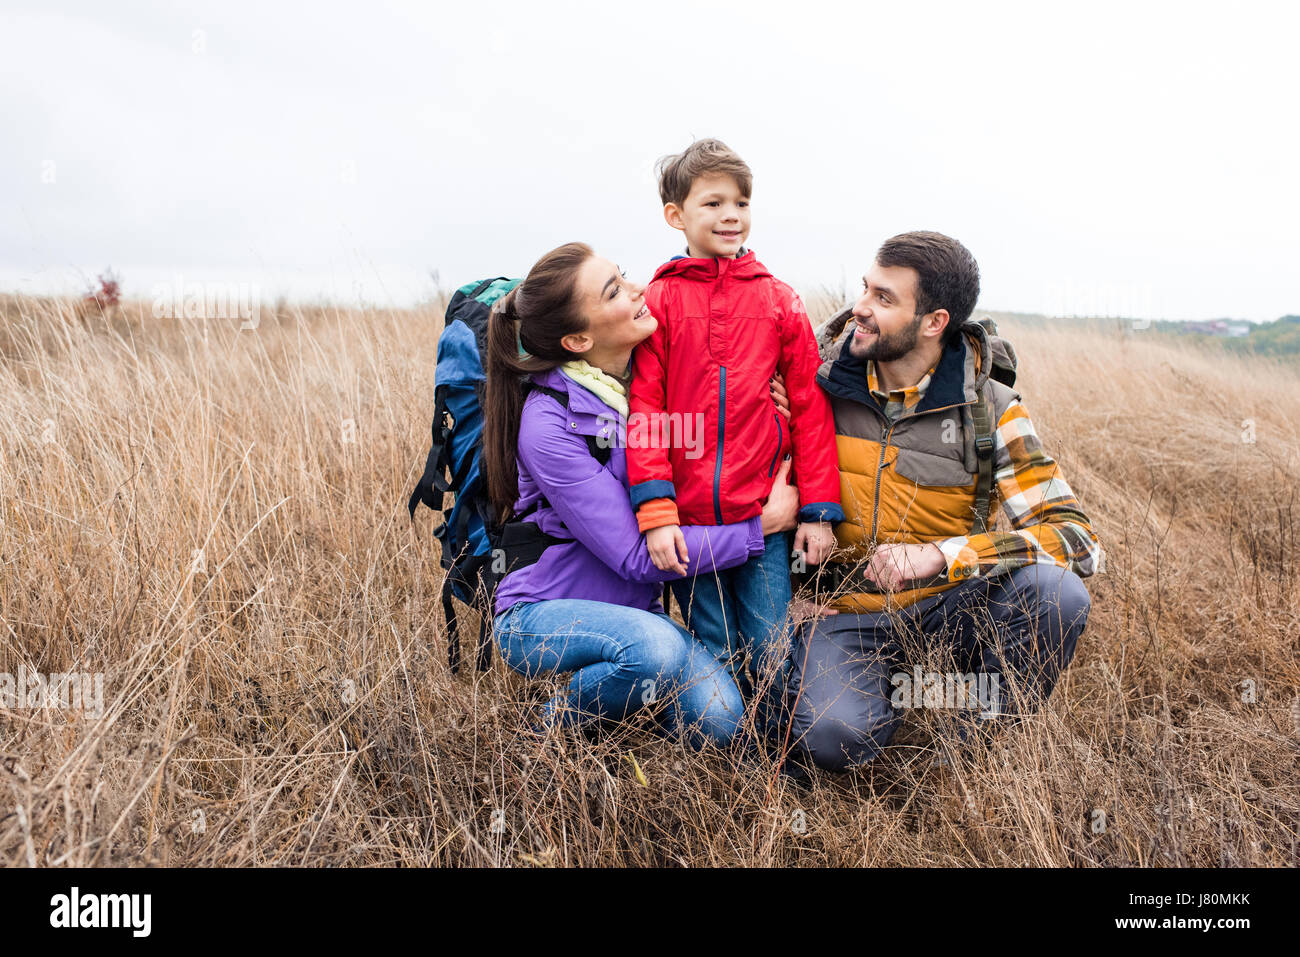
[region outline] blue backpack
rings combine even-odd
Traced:
[[[412,520],[420,502],[442,513],[443,522],[433,533],[441,544],[441,565],[444,571],[441,598],[447,629],[449,663],[453,674],[459,671],[461,661],[458,622],[453,598],[476,608],[481,619],[475,660],[480,671],[489,669],[492,657],[489,629],[495,588],[505,574],[536,562],[547,547],[570,540],[547,535],[525,513],[501,524],[489,499],[482,471],[483,402],[486,379],[484,363],[488,319],[492,305],[522,281],[499,277],[461,286],[449,302],[437,350],[431,446],[422,476],[407,503]],[[590,435],[586,437],[590,453],[603,464],[608,462],[611,452]],[[543,392],[567,407],[566,394],[530,383],[529,389]],[[452,506],[444,505],[447,492],[454,493]]]
[[[477,653],[479,669],[486,670],[492,660],[486,626],[491,617],[489,570],[493,540],[498,532],[482,473],[483,391],[487,382],[483,360],[490,307],[522,280],[500,277],[467,284],[456,291],[446,308],[444,329],[438,341],[431,446],[423,474],[409,500],[408,509],[413,520],[419,502],[442,514],[443,522],[433,533],[441,544],[441,565],[445,574],[441,596],[448,631],[449,661],[453,673],[460,669],[460,647],[453,596],[466,604],[477,606],[480,613],[480,631]],[[454,492],[453,505],[445,507],[444,494]]]

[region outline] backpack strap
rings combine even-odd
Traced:
[[[589,452],[602,466],[607,465],[611,455],[610,447],[602,446],[595,436],[584,436]],[[521,522],[540,508],[550,508],[551,506],[545,495],[540,495],[538,499],[520,513],[512,517],[511,521],[515,523]],[[558,390],[530,383],[527,392],[537,391],[554,399],[567,409],[567,396]],[[547,545],[570,541],[572,539],[552,539]]]
[[[495,282],[501,280],[507,279],[508,277],[500,276],[491,278],[485,279],[468,294],[467,298],[475,300]]]
[[[987,400],[982,398],[970,408],[971,421],[974,428],[974,443],[978,467],[975,494],[975,515],[972,525],[971,535],[984,534],[988,532],[991,503],[993,464],[995,442],[993,433],[992,412]]]
[[[461,655],[458,631],[458,620],[453,600],[451,575],[446,575],[444,579],[441,595],[441,600],[447,634],[449,666],[452,674],[458,674],[460,667]]]
[[[407,508],[413,521],[417,506],[422,502],[435,511],[443,511],[445,520],[444,498],[443,494],[451,488],[445,477],[449,465],[451,428],[447,423],[447,401],[448,385],[435,387],[435,406],[432,423],[432,442],[423,473],[409,499]]]
[[[611,456],[611,448],[600,443],[594,435],[584,435],[590,453],[602,466],[608,464]],[[548,387],[530,383],[527,392],[537,391],[552,398],[568,410],[567,394]]]
[[[462,657],[459,636],[459,622],[454,601],[456,585],[461,585],[469,589],[471,593],[467,603],[481,616],[477,652],[478,670],[485,671],[491,667],[491,653],[487,623],[492,619],[492,595],[495,585],[490,566],[495,555],[468,555],[454,559],[444,578],[441,597],[447,636],[449,666],[453,674],[459,673]]]
[[[484,672],[490,670],[493,657],[493,651],[491,643],[491,634],[488,628],[488,623],[491,619],[490,608],[480,614],[480,625],[478,639],[478,648],[477,667],[479,671]]]

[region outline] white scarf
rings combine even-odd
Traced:
[[[626,419],[629,411],[627,389],[622,382],[600,369],[583,360],[571,360],[561,365],[561,371],[574,382],[591,392]]]

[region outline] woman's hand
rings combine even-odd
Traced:
[[[787,455],[778,471],[770,494],[762,512],[762,531],[765,536],[778,532],[789,530],[795,528],[799,504],[799,491],[788,483],[791,461]]]
[[[788,422],[791,414],[788,393],[782,376],[778,371],[770,381],[770,392],[778,411]]]
[[[661,571],[671,570],[682,576],[686,575],[689,557],[685,539],[678,525],[673,524],[649,530],[645,534],[646,545],[654,565]]]

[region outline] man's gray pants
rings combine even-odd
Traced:
[[[893,737],[908,707],[946,707],[964,699],[951,693],[953,677],[975,675],[979,692],[978,709],[968,709],[962,719],[995,723],[1033,710],[1049,696],[1060,674],[1072,658],[1089,611],[1090,597],[1078,575],[1059,566],[1042,564],[1019,568],[992,579],[975,578],[900,610],[858,614],[841,613],[806,624],[794,638],[785,700],[792,713],[791,742],[823,769],[840,771],[870,762]],[[927,660],[947,662],[942,673],[916,664]],[[922,675],[927,689],[914,687]],[[977,700],[969,695],[963,700],[968,706]]]

